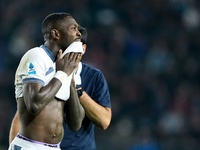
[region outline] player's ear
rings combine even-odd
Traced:
[[[83,44],[82,48],[83,46],[83,55],[86,51],[86,47],[87,48],[86,44]]]
[[[59,31],[55,29],[52,29],[51,32],[51,36],[55,39],[59,39],[60,37]]]

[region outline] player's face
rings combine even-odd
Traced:
[[[64,51],[72,42],[76,41],[80,41],[80,38],[81,34],[78,29],[78,25],[76,21],[71,17],[67,17],[66,20],[67,21],[63,24],[62,29],[60,32],[61,48]]]

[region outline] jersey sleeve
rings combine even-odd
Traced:
[[[43,59],[39,55],[32,52],[28,52],[30,53],[25,54],[21,61],[17,71],[16,74],[16,78],[18,78],[20,83],[20,79],[22,83],[27,82],[39,82],[43,85],[46,83],[44,81],[45,77],[46,67]]]
[[[96,77],[94,95],[93,99],[102,106],[111,108],[110,96],[109,91],[108,85],[104,76],[102,73],[102,72],[99,71]]]

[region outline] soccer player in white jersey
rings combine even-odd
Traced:
[[[42,30],[45,42],[42,46],[31,49],[23,56],[16,72],[15,81],[15,92],[17,104],[17,112],[20,122],[20,128],[19,132],[15,138],[11,143],[8,150],[32,150],[30,149],[39,150],[43,150],[60,149],[60,143],[63,137],[64,132],[63,125],[63,114],[64,112],[67,127],[72,131],[76,131],[81,127],[81,123],[84,117],[84,111],[79,101],[76,90],[73,77],[71,80],[70,89],[70,97],[67,101],[65,100],[55,98],[55,96],[65,82],[78,66],[79,63],[82,57],[82,53],[68,53],[62,58],[62,54],[70,44],[76,41],[80,41],[81,34],[78,29],[78,25],[74,18],[70,14],[64,13],[54,13],[47,16],[44,20],[42,26]],[[68,111],[63,112],[64,109]]]

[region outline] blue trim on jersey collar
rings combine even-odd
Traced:
[[[47,54],[51,59],[54,63],[55,59],[55,58],[51,51],[45,46],[43,45],[39,46],[44,49]]]

